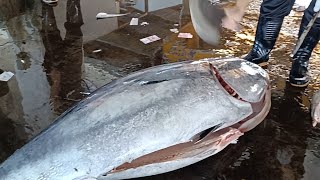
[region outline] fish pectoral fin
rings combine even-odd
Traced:
[[[123,163],[123,164],[113,169],[109,172],[104,175],[106,176],[115,174],[126,171],[126,170],[133,169],[153,164],[157,164],[166,162],[175,161],[179,159],[183,159],[196,156],[209,151],[209,150],[213,151],[210,153],[218,152],[227,146],[231,142],[233,142],[239,138],[242,134],[238,129],[232,128],[226,128],[216,131],[217,126],[203,131],[203,134],[200,134],[200,141],[197,143],[190,141],[172,146],[143,156],[136,159],[130,162]]]
[[[212,132],[216,131],[216,130],[223,125],[219,124],[215,126],[205,130],[195,135],[191,138],[191,141],[195,143],[193,144],[196,144],[200,142]]]

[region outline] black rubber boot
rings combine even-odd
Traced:
[[[255,41],[252,49],[244,58],[244,59],[259,65],[264,66],[268,64],[269,56],[270,53],[274,46],[279,34],[283,21],[284,18],[271,18],[260,16],[259,19],[256,32]]]
[[[313,50],[316,46],[319,40],[320,36],[320,29],[314,26],[310,29],[310,30],[302,44],[293,58],[292,66],[289,77],[289,81],[292,86],[299,87],[306,87],[310,81],[310,77],[308,73],[309,60],[311,56]],[[299,38],[307,26],[309,22],[304,16],[301,23],[299,33]]]

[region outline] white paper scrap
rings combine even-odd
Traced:
[[[139,19],[137,18],[132,18],[130,24],[132,27],[133,25],[136,26],[140,23],[138,23]]]
[[[8,81],[15,75],[11,72],[2,72],[4,73],[0,74],[0,81]]]
[[[159,36],[153,35],[154,36],[150,36],[139,40],[145,44],[148,44],[159,40],[162,38],[157,37]]]
[[[98,50],[94,50],[93,53],[98,53],[102,51],[102,49],[96,49]]]
[[[193,35],[189,33],[179,33],[178,37],[181,38],[185,38],[189,39],[193,38]]]
[[[143,22],[142,21],[141,26],[145,26],[150,24],[147,22]]]
[[[100,12],[102,13],[98,13],[96,16],[97,19],[101,19],[110,18],[118,17],[128,15],[128,13],[126,14],[111,14]]]
[[[170,29],[170,31],[177,34],[178,32],[179,34],[179,30],[176,28],[172,29]]]

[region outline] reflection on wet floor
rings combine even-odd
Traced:
[[[8,82],[0,82],[0,160],[2,161],[18,148],[51,123],[56,117],[95,89],[113,80],[135,71],[155,65],[192,59],[199,59],[211,57],[237,57],[241,56],[250,50],[254,37],[254,31],[257,21],[259,1],[255,1],[251,4],[243,22],[243,30],[237,33],[223,30],[220,45],[214,47],[207,44],[196,35],[187,10],[181,5],[173,6],[175,1],[170,1],[170,8],[164,5],[150,4],[149,10],[156,10],[148,13],[144,12],[145,7],[136,9],[123,5],[111,0],[93,0],[89,1],[71,0],[61,0],[57,6],[53,7],[43,4],[39,1],[1,0],[0,5],[0,73],[7,71],[14,72],[15,76]],[[295,35],[302,14],[294,12],[286,18],[282,32],[271,56],[271,63],[268,68],[272,81],[273,94],[272,99],[273,104],[270,112],[264,123],[241,138],[238,144],[230,146],[218,155],[183,169],[162,175],[140,179],[280,179],[319,179],[320,155],[320,128],[311,128],[311,121],[309,109],[311,97],[316,90],[320,89],[320,47],[314,51],[311,61],[311,72],[313,80],[309,87],[303,90],[292,88],[286,84],[286,80],[290,66],[289,54],[296,40]],[[127,16],[96,21],[95,16],[98,12],[119,13],[132,13]],[[179,28],[179,32],[189,32],[195,36],[191,39],[183,39],[177,38],[177,34],[170,32],[170,28]],[[158,35],[163,40],[145,45],[138,40],[154,34]],[[149,22],[146,26],[128,26],[132,17],[139,17],[139,22]],[[179,27],[174,26],[179,22]]]

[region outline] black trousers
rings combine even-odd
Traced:
[[[264,0],[261,5],[260,11],[260,15],[263,16],[271,18],[283,18],[288,15],[289,15],[290,11],[291,11],[294,4],[295,0]],[[316,0],[312,0],[312,1],[307,9],[305,10],[304,15],[305,20],[308,22],[311,20],[315,12],[313,10]],[[317,18],[314,27],[320,28],[320,18]]]

